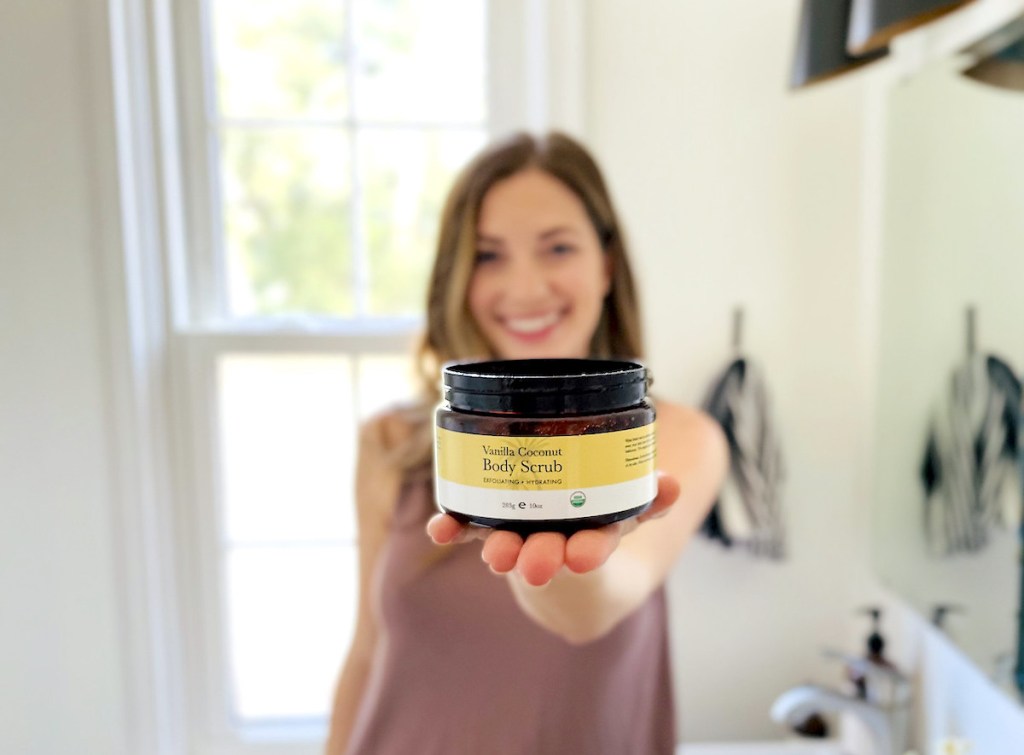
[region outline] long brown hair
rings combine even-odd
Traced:
[[[601,318],[591,342],[590,354],[594,357],[643,357],[643,343],[636,289],[628,259],[626,238],[598,164],[582,144],[562,133],[552,132],[540,137],[520,132],[485,149],[463,169],[451,189],[443,209],[435,257],[428,290],[426,328],[416,350],[417,376],[424,406],[430,406],[439,400],[440,367],[449,360],[494,357],[468,309],[467,293],[473,271],[477,246],[477,227],[482,200],[494,184],[531,167],[542,170],[569,188],[582,202],[611,264],[612,279]],[[431,451],[426,426],[409,459],[410,464],[425,461]]]

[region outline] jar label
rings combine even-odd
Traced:
[[[499,519],[533,520],[582,518],[625,511],[650,502],[656,496],[655,457],[655,430],[654,423],[629,430],[566,436],[499,436],[464,433],[436,428],[436,470],[438,500],[443,507],[463,514]]]

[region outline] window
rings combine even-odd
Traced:
[[[409,344],[419,325],[441,205],[456,173],[488,138],[484,0],[205,0],[194,7],[201,36],[181,112],[187,113],[192,224],[191,254],[185,256],[190,304],[180,337],[190,377],[188,445],[197,486],[191,536],[201,544],[196,573],[205,585],[194,625],[203,629],[203,662],[215,691],[204,704],[210,730],[229,740],[232,732],[260,736],[322,726],[352,627],[357,582],[352,470],[358,421],[410,393]]]
[[[141,749],[209,754],[317,752],[336,676],[352,629],[356,576],[352,486],[355,428],[360,420],[410,392],[408,349],[422,322],[421,306],[441,202],[455,173],[489,137],[517,127],[546,128],[556,124],[580,134],[582,4],[572,0],[120,0],[110,5],[118,116],[125,246],[126,312],[125,330],[131,334],[132,395],[118,396],[126,416],[141,416],[130,436],[149,446],[141,453],[154,467],[138,485],[138,516],[127,518],[125,553],[159,552],[160,568],[146,569],[146,591],[132,594],[133,699],[138,699]],[[170,572],[177,587],[158,583]],[[165,454],[164,424],[173,452]]]
[[[215,261],[222,270],[224,304],[229,318],[292,315],[358,320],[419,314],[440,203],[455,173],[486,139],[487,126],[484,0],[305,0],[285,3],[278,0],[206,0],[209,41],[205,57],[208,107],[206,121],[219,193],[213,197]]]

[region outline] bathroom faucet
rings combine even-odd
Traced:
[[[773,720],[792,728],[797,726],[813,713],[849,713],[859,718],[870,732],[876,755],[899,755],[901,751],[895,748],[890,724],[885,710],[876,705],[815,684],[804,684],[790,689],[781,694],[772,705],[771,716]]]
[[[776,699],[771,708],[772,719],[791,728],[798,726],[813,713],[830,713],[847,714],[858,718],[870,734],[875,755],[900,755],[905,751],[907,732],[907,717],[910,692],[909,681],[899,671],[859,659],[847,658],[850,662],[860,664],[861,670],[869,676],[875,689],[883,686],[890,692],[885,700],[868,700],[851,696],[817,684],[803,684],[787,690]]]

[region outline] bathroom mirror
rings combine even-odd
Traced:
[[[1016,664],[1021,586],[1021,480],[1011,473],[997,503],[1004,515],[1006,526],[986,526],[987,544],[973,552],[948,553],[948,530],[940,529],[941,490],[928,505],[936,535],[927,538],[925,492],[922,473],[930,427],[945,450],[954,445],[965,421],[963,413],[950,411],[951,374],[973,351],[979,358],[992,354],[1019,372],[1024,364],[1024,94],[980,83],[961,74],[970,61],[962,58],[944,60],[892,85],[886,100],[886,142],[883,246],[880,265],[878,374],[875,423],[874,560],[884,581],[929,619],[946,610],[941,626],[985,674],[1014,696],[1013,669]],[[946,481],[954,479],[958,454],[945,452]]]

